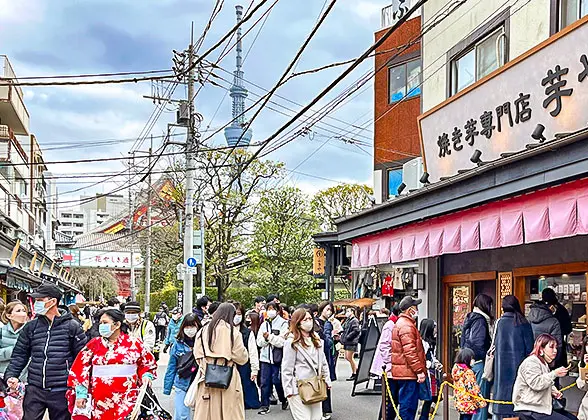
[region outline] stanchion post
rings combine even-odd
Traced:
[[[381,410],[382,416],[381,420],[385,420],[387,419],[386,406],[386,383],[383,381],[387,381],[387,376],[385,370],[383,371],[382,380],[382,387],[381,385],[382,391],[382,406]]]

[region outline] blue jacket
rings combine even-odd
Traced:
[[[10,321],[6,324],[0,324],[0,373],[4,374],[12,358],[12,353],[18,339],[18,337],[24,326],[15,332]],[[25,368],[21,374],[20,380],[26,381],[27,373],[27,368]]]
[[[174,318],[170,319],[169,324],[167,328],[167,334],[164,343],[166,345],[171,345],[175,344],[177,340],[176,337],[179,331],[181,324],[183,320],[183,317],[180,317],[177,322],[173,319]]]
[[[192,351],[190,347],[182,341],[176,341],[173,345],[170,351],[170,358],[164,380],[164,386],[163,391],[164,395],[170,395],[173,386],[187,392],[190,385],[191,379],[189,378],[181,378],[177,375],[178,363],[181,357],[185,354]]]

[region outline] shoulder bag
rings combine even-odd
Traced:
[[[189,378],[193,379],[195,377],[197,370],[197,366],[192,349],[178,358],[177,367],[177,373],[179,377],[185,379]]]
[[[489,382],[493,381],[494,377],[494,362],[496,346],[495,345],[495,339],[498,326],[500,319],[498,319],[495,324],[490,348],[486,354],[484,368],[482,378]]]
[[[210,363],[206,362],[205,379],[205,385],[210,388],[228,389],[232,379],[233,373],[233,366],[227,364],[229,361],[225,359],[225,365],[216,364],[218,359],[215,359],[214,363]],[[200,339],[202,344],[205,360],[207,357],[205,349],[205,344],[203,340],[203,334],[200,334]]]
[[[320,363],[321,353],[319,350],[319,360],[318,367],[312,362],[311,357],[307,354],[302,345],[299,345],[297,350],[306,360],[312,368],[316,371],[317,375],[307,379],[301,379],[297,381],[299,395],[303,404],[310,405],[324,401],[327,399],[327,387],[325,379],[320,373]]]

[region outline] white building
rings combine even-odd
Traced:
[[[59,225],[58,232],[74,237],[94,230],[111,217],[115,217],[123,213],[128,213],[128,202],[123,195],[108,195],[96,194],[96,196],[82,196],[80,200],[85,203],[80,206],[81,210],[62,210],[58,212]]]

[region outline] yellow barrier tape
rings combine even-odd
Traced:
[[[432,414],[428,418],[433,419],[436,415],[439,407],[442,400],[443,390],[446,386],[450,387],[457,391],[457,390],[465,392],[465,394],[475,399],[481,400],[487,403],[506,405],[513,405],[512,401],[501,401],[489,399],[476,395],[472,394],[468,392],[464,389],[458,388],[452,384],[445,380],[439,387],[439,395]],[[391,401],[398,420],[402,420],[399,411],[393,398],[391,392],[387,379],[386,373],[384,370],[382,380],[385,384],[387,391],[388,397]],[[575,382],[559,390],[562,393],[576,386]]]

